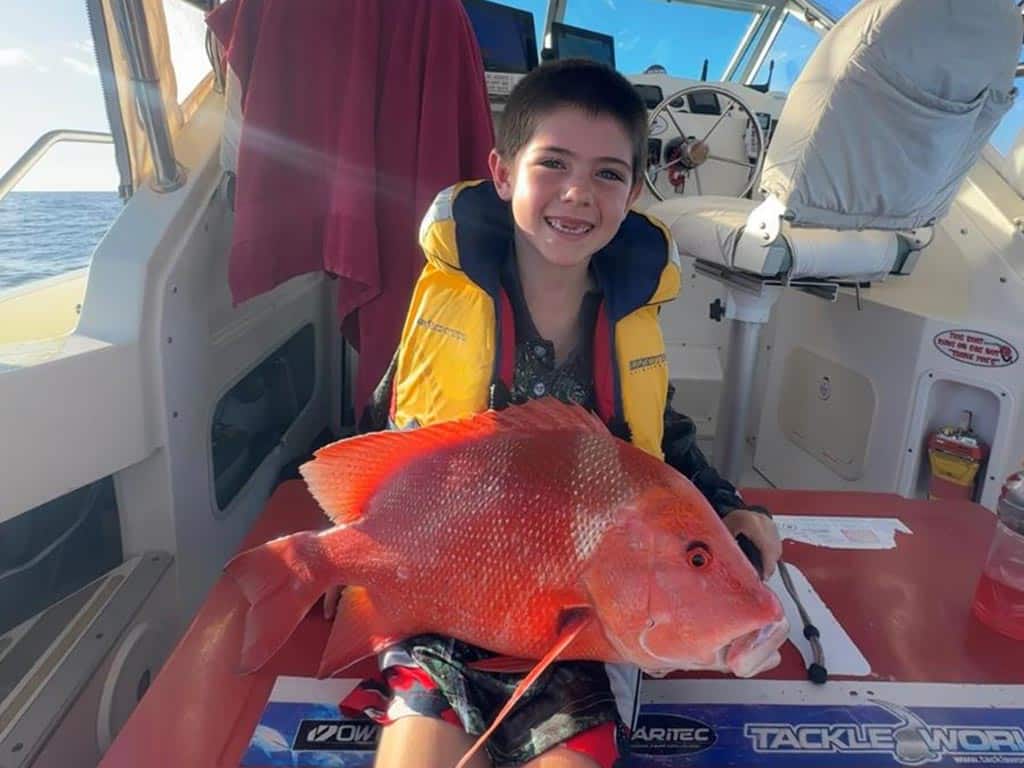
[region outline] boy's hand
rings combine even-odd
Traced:
[[[757,546],[760,551],[762,559],[765,579],[769,578],[774,572],[782,553],[781,541],[774,521],[768,516],[749,509],[737,508],[727,513],[722,519],[733,537],[743,533]]]

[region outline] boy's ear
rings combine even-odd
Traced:
[[[497,193],[502,200],[507,201],[511,200],[513,191],[512,170],[512,164],[505,161],[496,149],[491,149],[488,159],[488,163],[494,185]]]

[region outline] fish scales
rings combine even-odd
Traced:
[[[616,438],[590,413],[548,398],[466,419],[407,431],[360,436],[325,447],[301,470],[314,496],[337,525],[325,531],[293,534],[237,556],[228,566],[250,604],[242,656],[243,668],[257,669],[277,650],[322,592],[334,584],[347,584],[322,663],[321,673],[331,673],[401,638],[429,631],[449,635],[506,656],[551,661],[555,656],[631,662],[660,675],[672,669],[717,669],[747,676],[775,664],[786,627],[780,604],[759,579],[710,505],[689,481],[665,463]]]
[[[444,615],[445,629],[458,635],[484,636],[506,616],[533,616],[535,621],[553,626],[568,591],[563,585],[574,583],[619,505],[627,502],[647,479],[623,466],[615,442],[589,434],[565,432],[527,440],[498,435],[424,456],[368,501],[366,516],[354,524],[399,561],[410,564],[394,593],[398,603],[424,606],[424,614]],[[471,601],[451,601],[452,593],[486,596],[490,610]],[[446,563],[444,590],[437,590],[437,562]],[[553,638],[539,638],[532,651],[542,654]],[[500,644],[503,632],[494,632],[494,644]],[[574,596],[582,602],[586,596],[579,590]],[[555,600],[545,595],[545,589],[554,591]]]

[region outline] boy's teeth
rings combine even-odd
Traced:
[[[569,224],[558,219],[547,218],[547,222],[556,230],[571,234],[581,234],[590,231],[593,226],[585,223],[573,224]]]

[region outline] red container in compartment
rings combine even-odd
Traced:
[[[971,429],[971,412],[965,410],[960,427],[943,427],[928,438],[928,453],[931,471],[928,492],[929,499],[961,499],[970,500],[974,498],[977,474],[988,455],[988,448]]]

